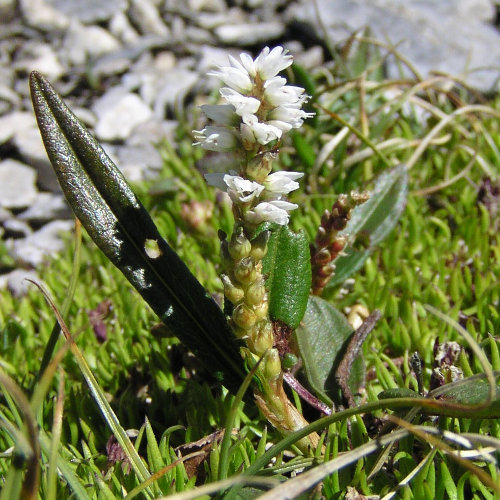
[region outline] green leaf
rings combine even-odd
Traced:
[[[455,407],[441,407],[437,405],[422,408],[422,412],[438,415],[450,415],[459,417],[480,418],[500,418],[500,385],[496,385],[496,393],[492,401],[488,404],[490,387],[488,382],[480,379],[475,375],[462,380],[447,384],[433,391],[429,396],[435,397],[437,402],[441,401],[458,406]],[[378,396],[379,399],[398,398],[404,398],[411,397],[424,399],[415,392],[409,389],[403,388],[399,388],[382,391]]]
[[[293,233],[287,226],[279,226],[272,234],[268,244],[268,250],[263,262],[263,272],[268,276],[266,282],[269,293],[269,311],[272,319],[281,321],[292,328],[296,328],[304,315],[311,285],[310,253],[307,238],[303,232]]]
[[[74,212],[96,244],[137,290],[165,324],[200,360],[229,389],[236,392],[244,376],[244,368],[237,344],[222,312],[218,306],[182,261],[161,236],[149,215],[135,196],[123,176],[94,138],[62,101],[46,79],[34,71],[30,78],[31,94],[38,123],[47,152],[67,200]]]
[[[316,155],[314,149],[308,140],[302,135],[295,131],[291,135],[292,142],[299,158],[303,164],[304,170],[309,170],[314,166]]]
[[[336,370],[343,357],[347,345],[354,330],[347,321],[344,315],[329,303],[317,296],[310,296],[306,312],[302,321],[295,334],[297,343],[308,381],[311,387],[319,397],[329,404],[333,402],[340,402],[341,396],[335,377]],[[349,384],[354,394],[364,382],[364,363],[362,358],[358,357],[353,364]]]
[[[375,248],[390,232],[395,226],[405,208],[408,191],[408,174],[405,165],[399,165],[382,173],[377,179],[369,200],[353,210],[352,216],[346,227],[341,234],[349,235],[350,243],[344,254],[335,260],[336,270],[334,275],[325,288],[330,288],[342,283],[351,275],[362,267],[365,261]]]

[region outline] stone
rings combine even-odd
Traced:
[[[229,24],[222,25],[215,28],[214,32],[216,36],[221,43],[243,47],[248,46],[253,46],[257,44],[271,41],[279,38],[285,33],[285,25],[278,21],[270,21],[272,22],[253,23]]]
[[[0,162],[0,206],[11,209],[16,209],[28,207],[36,198],[37,192],[35,185],[36,179],[36,174],[35,170],[20,162],[12,159],[7,159]]]
[[[157,8],[151,0],[130,0],[129,12],[128,13],[133,23],[139,30],[143,34],[155,34],[163,37],[167,37],[171,34],[169,29],[162,20]]]
[[[58,191],[59,188],[56,177],[47,156],[33,112],[15,112],[3,117],[8,125],[9,123],[14,131],[11,141],[15,147],[20,158],[27,164],[35,168],[38,173],[38,182],[39,186],[48,191]],[[4,125],[1,124],[0,118],[0,131]]]
[[[52,46],[46,43],[42,43],[38,40],[31,40],[24,43],[21,49],[16,55],[13,65],[17,71],[23,71],[29,74],[32,70],[37,70],[51,81],[58,80],[66,71]]]
[[[0,117],[6,114],[16,108],[19,108],[21,104],[21,99],[17,93],[9,86],[3,83],[2,77],[0,74]],[[2,137],[0,134],[0,145],[2,142]]]
[[[1,206],[0,207],[0,224],[12,218],[13,216],[12,212]],[[0,236],[1,238],[1,233]]]
[[[137,95],[126,91],[120,87],[116,87],[108,92],[94,103],[93,109],[98,119],[95,131],[96,136],[100,139],[106,141],[114,141],[126,139],[135,126],[146,121],[151,117],[153,113],[150,107]]]
[[[111,34],[125,44],[131,44],[137,41],[139,35],[129,21],[126,15],[121,11],[116,11],[112,17],[109,22],[108,28]]]
[[[44,0],[19,0],[19,5],[21,13],[27,25],[43,31],[52,32],[64,31],[68,27],[70,20],[66,15],[59,11]]]
[[[65,244],[60,237],[61,233],[67,233],[72,229],[73,225],[72,221],[55,220],[45,225],[37,231],[25,238],[21,239],[10,239],[6,240],[6,246],[10,254],[17,262],[35,267],[40,265],[49,258],[53,258],[55,254],[63,250]]]
[[[69,18],[75,19],[84,24],[101,23],[108,20],[117,12],[123,11],[127,5],[126,0],[107,0],[103,2],[102,0],[46,0],[49,4]]]
[[[109,32],[99,26],[86,26],[77,21],[72,21],[66,33],[61,51],[61,57],[65,60],[67,64],[77,66],[85,64],[89,58],[92,59],[107,53],[118,50],[121,46],[120,42]]]
[[[354,32],[369,27],[374,38],[390,41],[416,68],[425,77],[435,70],[464,78],[471,85],[483,91],[493,90],[498,84],[499,71],[494,67],[500,59],[500,32],[493,26],[494,8],[490,0],[429,0],[418,2],[402,2],[395,0],[375,0],[368,2],[357,0],[318,0],[318,9],[322,17],[322,23],[326,28],[333,43],[344,41]],[[312,3],[305,3],[289,6],[285,16],[289,23],[306,23],[321,40],[323,35]],[[387,60],[389,76],[400,77],[400,66],[392,56]],[[484,68],[480,71],[472,70],[480,67]],[[408,75],[410,70],[404,69]]]
[[[197,63],[197,70],[202,74],[206,74],[209,70],[217,68],[219,66],[227,65],[229,60],[227,56],[231,55],[239,59],[240,50],[231,50],[217,47],[213,47],[209,45],[202,45],[197,53],[199,59]]]
[[[24,221],[28,221],[33,224],[40,224],[55,219],[67,219],[72,217],[72,213],[64,198],[61,194],[55,194],[44,192],[39,192],[29,208],[17,215],[17,218]]]
[[[8,23],[14,19],[16,14],[17,0],[0,0],[0,23],[4,24]]]
[[[3,222],[3,227],[6,238],[21,238],[26,237],[31,234],[33,231],[27,222],[26,222],[13,217]]]

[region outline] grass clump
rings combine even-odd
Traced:
[[[303,494],[334,499],[357,493],[384,498],[494,498],[498,491],[498,458],[500,431],[498,418],[443,412],[440,417],[430,416],[432,408],[405,398],[388,411],[378,396],[381,391],[407,389],[428,393],[438,368],[445,377],[457,369],[466,377],[500,370],[498,341],[500,254],[498,198],[500,153],[499,101],[478,96],[460,82],[444,77],[386,80],[381,70],[381,56],[367,40],[354,41],[333,64],[308,74],[298,67],[289,74],[313,96],[310,106],[318,115],[282,149],[282,168],[296,169],[301,164],[306,175],[305,188],[292,199],[302,207],[291,219],[294,230],[304,229],[312,242],[324,210],[331,208],[339,193],[370,187],[377,175],[400,163],[408,165],[409,193],[406,209],[396,227],[349,280],[326,287],[323,297],[351,316],[379,309],[383,317],[362,347],[368,376],[360,405],[322,418],[291,392],[296,404],[313,424],[305,432],[319,431],[322,445],[308,455],[294,447],[298,434],[283,438],[268,427],[254,406],[208,382],[210,378],[186,348],[166,331],[131,287],[84,233],[79,259],[74,259],[75,241],[69,238],[66,250],[40,270],[41,280],[60,309],[67,295],[72,296],[65,317],[71,341],[59,340],[55,360],[40,379],[40,364],[55,321],[55,313],[40,291],[33,286],[25,297],[15,299],[2,291],[0,313],[2,398],[0,402],[0,473],[4,486],[0,498],[154,498],[178,494],[180,499],[218,493],[226,498],[285,498]],[[218,228],[231,232],[232,210],[207,187],[200,170],[210,169],[210,157],[191,147],[192,137],[181,130],[176,148],[165,142],[158,145],[164,159],[163,184],[136,186],[136,192],[154,218],[163,236],[210,292],[221,295]],[[457,342],[462,349],[447,369],[436,365],[436,349],[445,342]],[[421,374],[411,361],[414,351],[423,365]],[[198,117],[195,108],[186,119],[186,130]],[[460,332],[464,329],[472,336],[472,347]],[[366,245],[362,235],[350,244]],[[480,347],[484,358],[472,354]]]

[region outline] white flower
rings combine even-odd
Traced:
[[[304,89],[296,86],[286,85],[286,79],[279,76],[265,82],[264,87],[265,90],[264,95],[267,102],[275,106],[286,104],[291,105],[295,104],[300,106],[307,98],[307,96],[303,96]]]
[[[294,180],[301,178],[305,174],[298,172],[291,172],[279,171],[273,173],[269,175],[263,183],[267,191],[271,192],[274,195],[278,195],[287,194],[299,188],[299,183]]]
[[[229,104],[234,105],[235,111],[238,115],[242,116],[246,114],[252,114],[256,112],[259,108],[261,104],[261,101],[253,97],[245,96],[228,87],[224,87],[219,90],[221,95]]]
[[[233,131],[225,127],[209,126],[199,131],[193,130],[195,139],[199,142],[192,143],[195,145],[200,145],[205,149],[213,151],[230,151],[235,149],[239,144],[238,138]]]
[[[287,55],[288,51],[279,46],[274,48],[270,51],[269,47],[264,48],[254,62],[256,71],[263,80],[267,80],[273,77],[283,70],[291,65],[293,61],[293,57],[291,55]]]
[[[280,200],[274,200],[276,201],[265,202],[261,202],[252,210],[246,212],[245,217],[247,221],[253,224],[259,224],[266,221],[274,222],[280,225],[284,225],[288,224],[289,218],[288,212],[299,207],[297,206],[299,205]]]
[[[239,176],[225,174],[223,178],[224,182],[227,186],[227,191],[232,201],[242,203],[248,203],[261,194],[265,187],[254,181],[249,180]]]
[[[230,57],[230,63],[235,66],[224,67],[220,66],[218,71],[208,72],[208,76],[214,76],[220,79],[224,84],[241,93],[247,93],[251,91],[253,86],[253,83],[248,73],[234,58]],[[237,66],[234,63],[236,62]]]
[[[269,118],[268,123],[280,128],[285,132],[289,131],[292,128],[299,128],[303,124],[303,120],[314,116],[314,113],[308,113],[299,108],[283,105],[275,108],[269,113],[268,118]]]
[[[262,122],[259,122],[258,118],[253,114],[243,115],[243,122],[240,127],[241,136],[243,143],[257,143],[264,145],[274,140],[282,138],[282,130],[276,126]]]
[[[205,105],[199,106],[205,115],[219,125],[231,126],[235,126],[239,125],[240,120],[240,116],[235,112],[235,107],[229,104],[227,105]]]

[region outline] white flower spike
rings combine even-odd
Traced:
[[[242,224],[255,225],[265,221],[275,222],[284,226],[289,220],[289,212],[298,206],[281,199],[299,187],[297,180],[304,174],[296,172],[276,172],[270,174],[271,166],[269,155],[270,148],[283,140],[283,136],[293,128],[299,128],[313,114],[300,109],[308,97],[300,87],[287,85],[286,79],[277,75],[292,64],[293,59],[283,47],[270,48],[265,47],[255,59],[244,53],[237,59],[229,55],[229,64],[209,73],[222,81],[225,86],[220,89],[220,95],[227,104],[202,106],[203,113],[216,124],[194,132],[197,143],[206,149],[216,151],[228,151],[241,149],[243,153],[238,175],[208,173],[204,176],[210,185],[226,190],[235,206],[235,214]]]

